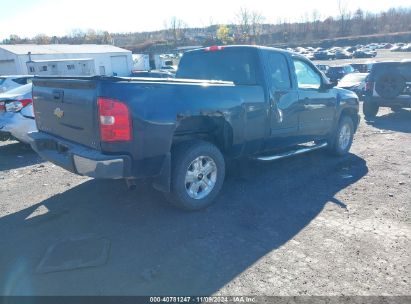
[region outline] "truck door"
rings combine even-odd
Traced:
[[[322,78],[319,71],[309,62],[300,58],[293,58],[293,62],[298,88],[299,101],[300,105],[299,126],[300,141],[310,141],[324,136],[331,130],[333,122],[337,100],[335,91],[331,89],[322,89]]]
[[[266,64],[265,65],[265,70],[269,95],[270,136],[267,144],[267,148],[282,147],[295,144],[298,133],[298,118],[299,112],[298,91],[292,87],[290,73],[290,68],[286,58],[283,54],[276,52],[264,51]]]

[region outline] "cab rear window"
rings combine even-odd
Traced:
[[[257,72],[256,68],[257,56],[255,51],[250,49],[234,49],[226,48],[218,51],[208,51],[204,50],[187,53],[184,55],[180,63],[176,76],[176,78],[211,80],[230,81],[240,85],[257,85]]]

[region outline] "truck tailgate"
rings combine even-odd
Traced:
[[[97,81],[90,79],[75,79],[55,78],[51,79],[43,78],[33,79],[33,96],[34,106],[37,128],[41,131],[67,139],[98,150],[100,149],[100,140],[97,117]]]

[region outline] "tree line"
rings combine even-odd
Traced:
[[[181,19],[174,17],[164,23],[164,30],[150,32],[110,33],[106,31],[86,30],[76,29],[71,31],[68,35],[61,37],[50,37],[41,33],[32,39],[22,38],[12,34],[8,39],[3,40],[3,44],[15,44],[26,43],[47,44],[56,43],[79,44],[87,43],[100,44],[112,44],[130,49],[134,51],[143,51],[154,48],[174,49],[180,46],[195,45],[234,44],[265,44],[263,45],[302,43],[313,42],[323,39],[404,32],[411,32],[411,7],[405,8],[393,8],[380,13],[372,13],[359,9],[355,11],[348,11],[346,0],[338,0],[338,15],[333,17],[325,17],[317,10],[305,14],[296,22],[292,22],[284,18],[280,18],[274,23],[269,23],[263,13],[243,8],[239,9],[231,24],[214,24],[211,20],[209,25],[201,28],[191,28]]]

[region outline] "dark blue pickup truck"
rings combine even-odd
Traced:
[[[357,96],[352,92],[334,87],[310,61],[299,55],[276,49],[256,46],[227,46],[205,48],[185,53],[180,63],[175,79],[96,77],[43,77],[34,79],[33,95],[35,114],[38,132],[30,133],[32,147],[44,158],[74,173],[96,178],[125,179],[130,186],[139,178],[149,178],[157,189],[165,193],[167,198],[178,207],[191,210],[203,208],[212,203],[221,189],[225,174],[225,163],[227,159],[247,157],[263,161],[269,161],[326,147],[336,155],[348,154],[359,121]]]

